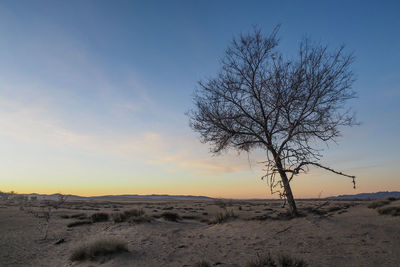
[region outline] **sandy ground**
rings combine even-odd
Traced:
[[[43,218],[34,217],[42,211],[39,203],[21,208],[15,203],[0,203],[0,266],[192,266],[203,259],[213,266],[244,266],[257,255],[272,254],[284,254],[303,259],[311,266],[400,266],[400,216],[379,215],[376,209],[369,209],[367,201],[334,201],[326,202],[322,201],[298,201],[298,205],[305,216],[300,218],[288,219],[279,214],[283,211],[278,201],[171,201],[115,203],[103,202],[68,202],[61,208],[54,211],[51,218],[47,240],[43,240]],[[78,220],[61,218],[61,216],[83,213],[90,215],[97,212],[115,213],[133,208],[142,208],[149,217],[156,216],[151,223],[114,223],[113,220],[68,228],[67,224]],[[114,238],[127,242],[129,251],[114,255],[101,257],[93,261],[73,262],[69,259],[72,251],[78,246],[103,237]],[[215,214],[225,208],[232,211],[239,217],[220,224],[208,224]],[[177,222],[168,221],[157,216],[167,211],[178,213],[183,219]],[[389,204],[400,206],[400,199]],[[55,245],[59,239],[65,239],[63,243]]]

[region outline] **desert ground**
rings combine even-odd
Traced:
[[[3,200],[0,204],[0,266],[258,266],[249,264],[269,255],[276,257],[283,255],[296,259],[301,259],[310,266],[400,266],[400,216],[379,213],[383,208],[394,207],[395,214],[399,215],[400,199],[384,202],[370,201],[300,200],[297,203],[302,216],[294,218],[288,216],[280,201],[241,201],[237,200],[185,201],[132,201],[128,202],[90,201],[72,201],[67,201],[56,207],[51,202],[31,201],[22,204],[17,201]],[[79,251],[97,240],[116,240],[125,246],[122,252],[112,254],[102,253],[79,257]],[[44,240],[47,223],[48,235]],[[50,215],[45,220],[50,205]],[[92,215],[106,212],[106,215]]]

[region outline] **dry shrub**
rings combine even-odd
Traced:
[[[161,214],[161,218],[162,216],[165,220],[172,221],[176,222],[181,219],[179,215],[179,214],[171,212],[165,212]]]
[[[121,213],[116,213],[112,215],[112,218],[115,223],[126,222],[136,223],[145,222],[150,222],[151,220],[152,219],[146,216],[145,215],[145,211],[144,213],[143,209],[130,209],[132,210],[128,210]]]
[[[389,215],[396,216],[400,216],[400,207],[392,206],[390,207],[386,207],[378,209],[378,213],[382,215]]]
[[[97,222],[101,222],[108,221],[109,219],[109,214],[100,212],[99,213],[95,213],[91,215],[91,219],[93,223]]]
[[[238,217],[234,214],[233,210],[226,210],[226,209],[222,212],[218,212],[214,218],[210,221],[212,225],[213,224],[219,224],[225,222],[229,220]]]
[[[85,244],[75,249],[72,253],[70,257],[70,261],[82,261],[88,259],[92,260],[100,256],[108,255],[123,252],[128,251],[126,242],[120,240],[114,239],[100,239],[87,244]]]

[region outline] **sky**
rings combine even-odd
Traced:
[[[216,75],[225,50],[234,37],[250,31],[255,24],[265,33],[270,33],[277,24],[281,24],[279,49],[287,56],[295,56],[300,40],[306,36],[317,42],[327,44],[332,50],[345,43],[347,53],[354,53],[356,60],[352,67],[357,79],[353,87],[359,97],[347,103],[356,113],[361,126],[343,129],[341,138],[325,147],[321,163],[357,176],[357,189],[352,188],[351,179],[311,167],[309,174],[299,176],[292,181],[292,189],[296,198],[311,198],[381,191],[400,191],[400,181],[397,168],[400,164],[400,45],[400,5],[397,1],[164,1],[26,1],[0,1],[0,191],[76,194],[85,196],[115,194],[171,194],[202,195],[225,198],[273,198],[265,182],[260,179],[263,174],[263,152],[259,151],[250,154],[230,152],[217,156],[210,154],[208,145],[200,143],[199,136],[190,129],[185,112],[193,107],[192,97],[198,81]]]

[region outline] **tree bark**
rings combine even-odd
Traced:
[[[293,195],[290,185],[290,183],[287,177],[286,173],[283,169],[281,161],[279,157],[278,156],[275,160],[284,188],[284,193],[287,199],[289,205],[290,211],[293,216],[297,216],[298,214],[296,204]]]

